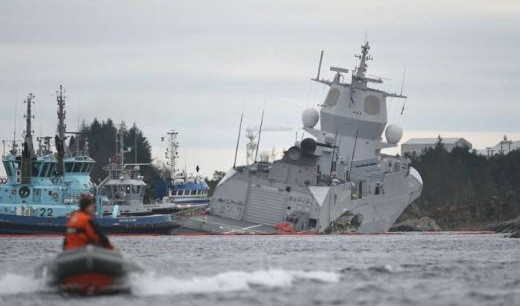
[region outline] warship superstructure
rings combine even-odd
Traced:
[[[396,94],[369,87],[369,83],[383,83],[382,79],[367,77],[367,62],[373,58],[369,54],[370,47],[367,41],[361,48],[361,54],[357,55],[359,63],[352,73],[350,83],[344,81],[344,76],[350,72],[346,68],[330,67],[334,74],[332,81],[320,79],[321,57],[317,77],[311,80],[329,86],[329,91],[319,111],[312,108],[304,110],[302,115],[303,129],[313,137],[298,142],[284,153],[283,158],[272,163],[256,162],[250,165],[233,167],[217,186],[210,203],[211,223],[216,224],[235,224],[247,232],[260,227],[266,233],[269,228],[320,233],[333,232],[337,227],[350,232],[367,233],[387,232],[405,208],[420,195],[423,186],[421,177],[405,158],[381,154],[381,149],[395,147],[402,137],[402,129],[396,125],[387,125],[387,97],[406,98],[400,94]],[[319,120],[321,128],[315,128]],[[386,141],[381,140],[384,131]]]

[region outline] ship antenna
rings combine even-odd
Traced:
[[[136,167],[138,167],[137,164],[137,127],[134,121],[134,162],[136,165]]]
[[[12,150],[11,152],[14,156],[16,153],[16,140],[17,122],[17,108],[18,92],[16,87],[15,92],[15,113],[14,128],[13,135]]]
[[[350,181],[352,169],[353,162],[355,154],[357,144],[359,129],[359,125],[357,128],[353,150],[350,164],[349,169],[348,176],[347,180]]]
[[[361,47],[361,53],[362,54],[354,56],[360,60],[356,73],[356,77],[360,78],[364,78],[367,70],[368,65],[367,64],[366,65],[367,61],[374,59],[369,55],[370,46],[368,41],[366,41]]]
[[[403,75],[402,79],[400,95],[401,97],[403,93],[403,91],[405,81],[406,71],[406,67],[404,67]],[[401,115],[403,115],[404,112],[407,99],[408,98],[405,98],[401,111]]]
[[[320,79],[320,75],[322,63],[324,52],[322,49],[321,52],[319,63],[316,79],[314,80],[318,80]]]
[[[27,109],[25,117],[26,121],[26,127],[23,146],[22,155],[21,165],[22,175],[22,184],[31,184],[31,177],[32,159],[34,156],[33,141],[32,120],[34,117],[32,114],[32,104],[34,104],[34,100],[35,96],[31,93],[29,93],[25,102],[27,105]]]
[[[406,71],[406,67],[404,67],[402,80],[401,85],[400,95],[402,96],[403,92],[404,85],[405,81]]]
[[[172,129],[171,131],[167,133],[169,137],[168,140],[168,146],[166,152],[165,157],[169,159],[168,163],[170,167],[170,178],[174,180],[175,174],[175,169],[177,162],[176,160],[178,156],[178,144],[176,140],[176,138],[178,134],[179,133]]]
[[[29,157],[33,157],[34,153],[33,150],[33,146],[32,139],[34,131],[32,129],[32,119],[34,119],[34,115],[32,115],[32,104],[35,104],[34,100],[35,96],[31,93],[29,93],[27,97],[27,100],[25,101],[27,105],[27,112],[25,116],[26,121],[25,140],[26,144],[27,142]]]
[[[60,85],[59,90],[57,93],[58,115],[58,136],[61,141],[64,142],[66,138],[65,133],[66,135],[66,128],[65,119],[66,115],[65,106],[65,98],[63,94],[64,89],[62,85]]]
[[[257,157],[259,149],[260,142],[262,130],[263,122],[264,118],[265,104],[264,102],[264,109],[262,111],[261,121],[259,131],[257,145],[255,156],[254,163],[258,162],[257,161]]]
[[[331,185],[332,181],[332,174],[334,166],[334,162],[336,150],[337,132],[337,128],[336,131],[334,139],[333,149],[331,158],[330,171],[329,177],[330,177],[329,181],[329,185]],[[334,170],[335,172],[335,169]]]
[[[242,112],[242,113],[239,126],[238,135],[236,146],[234,159],[233,170],[236,166],[237,154],[238,152],[239,144],[241,133],[241,129],[243,120],[243,116],[244,112]]]

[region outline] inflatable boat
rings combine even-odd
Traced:
[[[123,256],[117,251],[89,245],[85,247],[66,251],[59,254],[56,258],[43,263],[36,271],[36,276],[45,278],[49,285],[57,287],[60,291],[85,295],[112,294],[122,292],[127,292],[131,289],[127,279],[130,273],[143,271],[139,264]]]

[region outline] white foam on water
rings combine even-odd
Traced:
[[[22,294],[29,293],[33,293],[42,290],[44,286],[41,280],[31,276],[27,276],[7,273],[9,274],[0,275],[0,295]]]
[[[194,294],[224,292],[249,290],[253,287],[257,286],[270,288],[289,287],[297,280],[307,280],[328,283],[338,282],[340,279],[340,274],[335,272],[317,271],[268,270],[260,270],[252,272],[236,271],[232,271],[220,273],[212,276],[204,276],[187,279],[183,279],[167,276],[157,276],[153,274],[135,275],[131,278],[132,288],[132,292],[137,295],[161,295],[184,294]]]

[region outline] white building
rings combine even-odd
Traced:
[[[496,155],[499,154],[507,154],[512,151],[520,149],[520,141],[512,141],[507,138],[507,136],[504,136],[503,140],[502,140],[496,145],[492,147],[488,147],[484,150],[479,150],[479,153],[483,155],[490,156]]]
[[[440,138],[412,138],[405,142],[401,146],[401,155],[403,156],[406,154],[412,155],[414,154],[419,155],[428,148],[434,148]],[[472,144],[463,138],[442,138],[442,143],[447,151],[450,152],[456,147],[461,147],[465,146],[470,149],[472,148]]]

